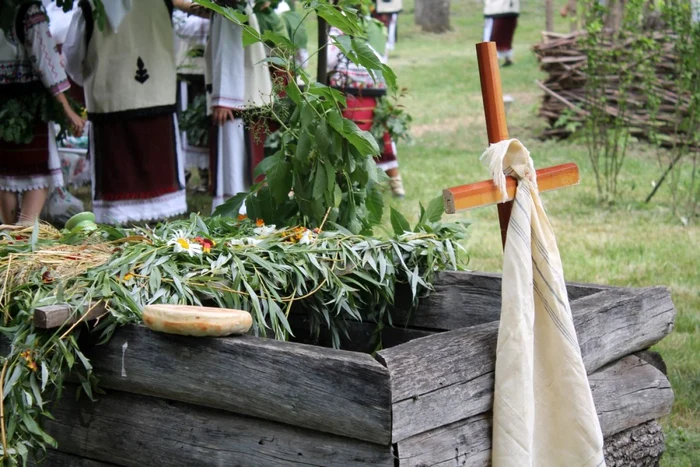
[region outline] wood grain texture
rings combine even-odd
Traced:
[[[391,375],[393,410],[393,442],[488,411],[492,405],[496,342],[499,322],[492,322],[464,329],[446,332],[414,340],[403,345],[378,352],[378,358],[388,369]],[[670,332],[675,315],[669,292],[661,287],[643,289],[610,289],[572,302],[572,311],[585,366],[589,374],[607,363],[653,345]]]
[[[391,445],[382,446],[357,440],[336,436],[198,406],[115,391],[111,391],[94,404],[86,399],[77,402],[71,397],[64,397],[54,412],[57,421],[45,421],[47,431],[55,437],[62,451],[127,467],[160,466],[176,467],[207,466],[275,467],[280,466],[394,466]]]
[[[35,327],[41,329],[52,329],[60,327],[64,325],[70,325],[81,319],[82,313],[76,313],[67,305],[53,305],[49,306],[39,307],[34,310],[33,319]],[[106,313],[105,305],[100,303],[90,308],[87,312],[87,317],[83,318],[83,321],[91,321],[101,316]]]
[[[141,326],[125,326],[117,330],[108,344],[95,347],[87,352],[102,387],[191,403],[364,440],[389,446],[391,438],[391,403],[388,371],[369,355],[246,336],[227,338],[196,338],[155,333]]]
[[[97,461],[65,453],[51,449],[50,449],[45,453],[41,453],[35,460],[31,460],[28,464],[32,467],[114,467],[118,464]]]
[[[606,467],[625,467],[629,466],[640,467],[657,467],[665,448],[665,438],[661,426],[655,419],[637,426],[625,430],[606,439],[604,450],[606,463]]]
[[[653,366],[634,356],[628,356],[594,373],[590,378],[594,400],[607,446],[617,441],[616,434],[630,428],[665,415],[669,413],[673,399],[673,395],[666,377]],[[453,466],[464,466],[477,467],[490,465],[491,433],[491,412],[486,412],[406,439],[398,443],[400,467]],[[615,450],[606,450],[606,454],[614,455]]]
[[[419,310],[409,315],[410,290],[397,287],[396,298],[397,308],[392,313],[395,325],[439,331],[453,330],[499,320],[501,307],[501,274],[447,271],[436,274],[434,282],[434,291],[420,301]],[[567,283],[567,289],[570,301],[605,290],[611,289],[611,287],[592,284]]]

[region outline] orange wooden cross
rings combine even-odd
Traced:
[[[496,143],[509,138],[502,92],[499,66],[495,42],[483,42],[476,45],[486,124],[489,143]],[[452,213],[498,203],[498,211],[502,242],[505,248],[507,230],[517,185],[515,178],[509,176],[506,183],[508,196],[508,200],[503,203],[501,194],[492,179],[485,181],[444,189],[443,195],[446,213]],[[579,168],[574,162],[536,170],[538,187],[540,192],[552,190],[578,184],[580,180]]]

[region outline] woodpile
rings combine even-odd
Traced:
[[[394,314],[395,327],[385,326],[382,335],[384,350],[370,354],[246,336],[223,338],[195,338],[155,333],[142,326],[123,326],[106,345],[83,345],[106,392],[95,403],[69,396],[72,386],[54,411],[55,420],[45,420],[47,430],[58,442],[58,451],[48,451],[46,465],[94,467],[160,465],[184,466],[199,465],[286,466],[290,465],[418,467],[438,465],[489,466],[495,351],[499,323],[501,278],[493,274],[449,272],[438,274],[434,293],[422,302],[415,314]],[[660,357],[646,350],[670,332],[676,315],[668,290],[662,287],[636,289],[569,283],[567,287],[578,338],[605,440],[605,453],[607,465],[657,465],[664,448],[664,436],[656,421],[669,413],[674,397]],[[370,323],[357,323],[356,339],[376,335]]]
[[[603,89],[596,89],[595,93],[606,98],[605,111],[610,117],[619,117],[621,96],[625,101],[626,108],[622,114],[622,119],[632,135],[642,139],[658,141],[662,146],[670,147],[679,142],[684,136],[677,128],[681,120],[688,113],[688,96],[679,94],[677,86],[676,53],[674,49],[674,37],[670,32],[657,30],[644,33],[659,46],[658,56],[644,56],[645,61],[654,60],[654,73],[646,76],[638,70],[638,63],[632,63],[622,58],[617,73],[597,77],[603,84]],[[573,132],[563,122],[557,123],[566,113],[566,122],[582,123],[593,105],[592,94],[586,88],[588,78],[586,72],[588,63],[583,41],[587,33],[583,30],[568,34],[543,32],[543,40],[533,48],[540,64],[540,69],[548,75],[544,82],[536,81],[537,85],[544,91],[543,101],[538,114],[548,120],[549,128],[544,131],[543,137],[565,138]],[[637,39],[632,38],[621,42],[609,38],[598,42],[603,47],[612,50],[616,48],[623,51]],[[620,92],[621,74],[631,78],[631,85],[626,86],[627,92]],[[652,103],[648,96],[658,99],[658,107]],[[626,57],[626,53],[621,53],[619,57]]]

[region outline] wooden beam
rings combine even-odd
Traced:
[[[391,400],[388,370],[369,355],[250,336],[219,338],[197,338],[156,333],[142,326],[127,325],[117,329],[108,343],[84,350],[100,379],[100,387],[190,403],[291,425],[387,445],[391,442]]]
[[[411,312],[411,295],[409,286],[397,285],[395,295],[396,308],[391,312],[392,320],[395,326],[437,331],[454,330],[500,320],[502,279],[500,274],[456,271],[437,272],[433,285],[434,289],[427,297],[421,298],[417,311]],[[605,290],[625,290],[625,289],[594,284],[586,284],[566,282],[569,302]]]
[[[634,356],[628,356],[592,374],[589,378],[596,407],[605,439],[605,454],[611,458],[618,457],[614,446],[617,442],[616,434],[666,415],[670,412],[673,400],[673,392],[666,377],[654,367]],[[437,428],[399,442],[398,447],[399,465],[409,467],[444,466],[450,465],[491,466],[491,412],[485,412],[457,422]],[[625,437],[629,439],[629,434],[625,432]]]
[[[65,453],[50,448],[45,452],[39,451],[35,457],[36,458],[29,461],[30,467],[117,467],[117,465],[115,464],[97,461]]]
[[[495,42],[483,42],[476,44],[476,49],[482,94],[488,138],[490,144],[509,139],[502,89],[499,66]],[[505,247],[507,230],[513,203],[512,200],[498,203],[498,214],[503,248]]]
[[[446,212],[450,214],[479,207],[502,203],[502,195],[491,179],[485,181],[444,189],[443,196]],[[575,185],[580,182],[580,175],[578,166],[573,163],[568,163],[541,169],[536,171],[539,192],[544,192]],[[505,179],[509,202],[514,199],[517,185],[515,178],[509,176]]]
[[[381,445],[333,435],[188,404],[116,391],[112,391],[100,396],[96,404],[84,397],[77,401],[71,395],[77,387],[68,385],[64,397],[52,412],[56,420],[44,421],[47,432],[58,441],[58,449],[71,454],[128,467],[157,466],[181,467],[200,466],[260,466],[270,467],[293,466],[344,466],[353,467],[370,466],[393,467],[394,461],[390,444]],[[285,410],[291,412],[295,410],[297,399],[279,392],[279,401],[286,405]],[[274,375],[260,371],[256,376],[273,388],[279,384]],[[296,374],[302,377],[308,370],[303,367],[294,367]],[[298,385],[308,389],[301,378]],[[340,382],[335,390],[343,388]]]
[[[492,322],[478,326],[440,333],[378,352],[378,358],[388,369],[391,376],[393,411],[393,443],[423,432],[491,410],[493,394],[495,355],[499,322]],[[589,374],[606,364],[637,351],[647,349],[671,332],[675,312],[669,291],[661,286],[643,289],[614,289],[596,293],[572,302],[571,307],[578,339],[586,369]]]
[[[65,325],[70,325],[81,319],[86,322],[94,320],[107,313],[104,303],[100,303],[92,307],[87,312],[87,316],[83,318],[81,313],[75,311],[68,305],[54,305],[38,307],[34,310],[33,318],[34,326],[40,329],[51,329],[58,328]]]

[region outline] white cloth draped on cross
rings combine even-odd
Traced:
[[[534,166],[528,150],[515,138],[490,145],[482,157],[489,167],[495,183],[507,200],[505,175],[512,175],[519,181],[507,233],[503,264],[502,307],[497,346],[493,411],[493,438],[492,459],[494,467],[604,466],[603,438],[576,335],[566,290],[560,256],[552,228],[547,217],[538,192]]]

